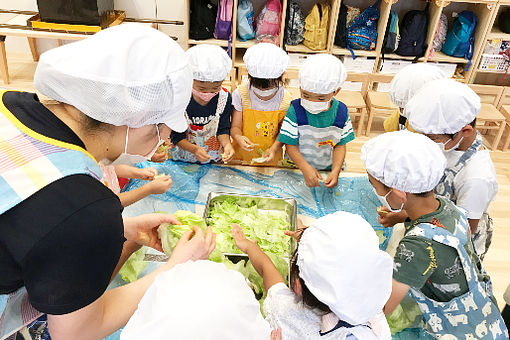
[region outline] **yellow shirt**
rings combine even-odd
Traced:
[[[384,124],[384,128],[385,132],[388,132],[399,131],[399,123],[400,113],[399,109],[396,109],[393,114],[392,114],[387,118],[385,119]],[[407,129],[412,132],[417,132],[409,126],[409,121],[407,120],[405,124],[406,128]]]

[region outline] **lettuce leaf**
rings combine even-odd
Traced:
[[[200,227],[204,230],[206,229],[206,225],[204,219],[197,215],[191,212],[179,210],[173,214],[183,225],[173,225],[169,223],[165,223],[161,224],[158,228],[158,235],[161,241],[163,249],[166,255],[170,256],[173,250],[177,244],[183,233],[193,229],[194,226]]]
[[[146,252],[146,247],[142,247],[131,255],[126,261],[119,271],[119,273],[125,282],[131,282],[136,281],[139,275],[148,263],[144,261],[144,259]]]

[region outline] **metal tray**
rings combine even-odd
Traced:
[[[206,221],[208,218],[209,210],[212,203],[224,200],[231,197],[238,198],[251,198],[255,200],[265,200],[264,206],[259,208],[260,211],[284,211],[287,216],[287,220],[289,224],[289,230],[295,231],[297,227],[297,203],[295,199],[291,198],[277,198],[270,196],[262,196],[241,194],[220,192],[210,192],[208,195],[207,201],[203,216]],[[242,253],[225,253],[223,254],[232,260],[246,259],[248,256]],[[294,239],[289,237],[288,260],[291,258],[296,247],[296,243]]]

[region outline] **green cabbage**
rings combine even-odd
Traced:
[[[125,282],[131,282],[136,281],[139,275],[148,263],[144,261],[144,259],[146,252],[146,247],[142,247],[131,255],[126,261],[119,271],[119,273]]]

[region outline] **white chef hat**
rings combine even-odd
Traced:
[[[243,60],[245,62],[249,75],[256,78],[271,79],[279,78],[285,71],[288,67],[290,58],[284,50],[277,46],[271,43],[259,43],[249,47],[244,55]]]
[[[414,133],[407,131],[396,131],[382,134],[370,140],[363,145],[361,152],[361,159],[364,163],[368,173],[388,187],[409,193],[423,193],[428,192],[435,188],[441,179],[445,170],[446,162],[445,156],[438,146],[432,140],[421,134]]]
[[[301,67],[299,73],[300,86],[303,90],[319,94],[328,94],[334,92],[340,88],[345,81],[347,76],[346,70],[342,62],[335,56],[327,54],[316,54],[308,57]]]
[[[467,85],[451,79],[444,79],[430,82],[424,85],[406,105],[405,110],[410,126],[417,131],[426,134],[453,134],[458,132],[465,126],[473,121],[478,114],[481,108],[481,104],[479,96]]]
[[[303,234],[299,243],[297,263],[299,267],[299,274],[312,294],[320,301],[325,304],[342,320],[354,325],[362,324],[372,319],[381,312],[391,294],[393,265],[392,259],[386,252],[379,250],[379,240],[375,232],[368,222],[358,215],[346,212],[340,211],[323,217],[314,222]]]
[[[223,264],[203,260],[176,265],[172,270],[160,273],[138,304],[138,308],[130,319],[120,336],[121,340],[135,340],[144,339],[159,340],[218,339],[231,340],[246,339],[251,340],[269,339],[271,331],[269,324],[265,321],[260,312],[260,306],[244,278],[239,272],[232,270],[227,270]]]
[[[189,63],[193,73],[193,79],[209,82],[223,81],[231,70],[232,66],[232,62],[226,51],[219,46],[206,44],[200,44],[192,47],[186,51]]]
[[[184,111],[191,97],[192,75],[185,54],[181,47],[167,35],[147,26],[138,24],[125,24],[103,30],[84,40],[65,45],[48,51],[41,55],[34,78],[35,87],[43,94],[53,99],[73,106],[88,116],[99,121],[119,126],[124,125],[135,128],[151,124],[164,123],[173,130],[181,132],[187,129]]]
[[[393,103],[403,109],[407,103],[423,85],[430,81],[441,79],[446,79],[445,73],[439,68],[429,63],[415,63],[405,67],[398,72],[393,79],[390,85],[390,96]]]

